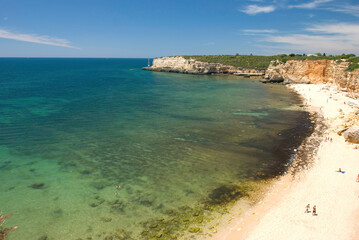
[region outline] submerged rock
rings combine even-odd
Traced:
[[[189,229],[189,232],[194,233],[195,233],[199,232],[200,228],[198,227],[193,227]]]
[[[213,190],[212,193],[209,194],[209,204],[216,205],[224,204],[236,199],[245,195],[245,194],[241,192],[239,188],[236,186],[231,186],[223,185]]]
[[[347,141],[353,143],[359,143],[359,126],[353,126],[349,128],[344,132],[344,137],[346,140]]]
[[[123,212],[125,208],[125,204],[126,206],[125,202],[119,200],[119,199],[115,199],[117,200],[109,201],[107,203],[113,211],[114,210],[115,210]]]
[[[36,183],[29,186],[30,187],[36,189],[43,189],[45,185],[44,183]]]
[[[97,207],[106,201],[100,198],[96,198],[95,196],[95,200],[89,204],[91,207]]]
[[[198,210],[196,210],[193,214],[193,216],[199,216],[200,215],[200,211]]]
[[[158,224],[153,224],[148,227],[152,228],[157,228],[158,226]]]
[[[101,190],[105,188],[106,187],[108,187],[112,185],[108,182],[104,181],[100,181],[98,182],[92,182],[91,185],[93,187],[97,189],[97,190]]]

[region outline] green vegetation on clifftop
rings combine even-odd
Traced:
[[[270,56],[241,55],[238,54],[234,55],[204,55],[182,56],[187,59],[192,58],[202,62],[219,63],[229,65],[236,67],[263,70],[267,69],[269,65],[272,60],[278,60],[284,63],[289,60],[321,60],[323,59],[340,61],[344,59],[351,63],[350,67],[347,70],[352,71],[359,68],[359,57],[355,57],[355,54],[345,54],[333,56],[332,55],[328,56],[318,53],[319,54],[309,56],[305,55],[295,54],[291,54],[287,55],[285,54]]]
[[[353,71],[357,69],[359,69],[359,57],[354,57],[352,58],[351,58],[347,61],[351,62],[350,67],[349,65],[348,71]]]

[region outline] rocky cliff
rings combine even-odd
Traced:
[[[180,57],[170,57],[154,58],[152,66],[143,68],[144,70],[196,74],[230,74],[249,77],[254,76],[262,76],[269,82],[300,83],[331,83],[348,92],[354,97],[359,97],[359,70],[351,72],[346,70],[350,64],[345,61],[323,60],[291,60],[284,63],[277,61],[272,61],[267,70],[262,70],[239,68],[218,63],[210,63],[198,61],[194,59],[187,59]]]
[[[351,72],[346,70],[350,64],[344,61],[322,60],[292,60],[285,63],[281,63],[277,61],[273,61],[268,68],[264,77],[267,79],[274,81],[283,81],[286,83],[331,83],[348,92],[354,97],[359,97],[359,70]]]
[[[186,59],[183,57],[164,57],[160,58],[154,58],[152,67],[146,67],[142,69],[151,71],[172,72],[182,73],[199,74],[231,74],[243,76],[264,76],[266,70],[257,70],[253,69],[237,68],[229,65],[225,65],[218,63],[210,63],[198,61],[194,59]]]

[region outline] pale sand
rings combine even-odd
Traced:
[[[359,101],[348,98],[345,93],[338,91],[334,88],[323,84],[313,85],[300,84],[290,86],[303,96],[309,109],[316,112],[324,117],[324,121],[328,128],[324,130],[324,135],[316,138],[321,141],[316,153],[312,158],[313,162],[305,169],[296,174],[294,178],[289,174],[285,175],[275,182],[262,201],[257,204],[242,217],[235,219],[226,227],[220,230],[212,238],[218,240],[237,240],[241,239],[252,240],[321,240],[341,240],[359,239],[359,183],[355,181],[359,171],[359,149],[354,149],[357,144],[346,143],[344,137],[337,134],[347,120],[359,109],[348,105],[348,101],[353,102],[359,105]],[[312,211],[313,204],[317,206],[317,217],[309,213],[304,213],[305,207],[309,203]],[[344,174],[336,172],[339,168],[346,172]],[[326,137],[332,138],[332,142],[324,141]]]

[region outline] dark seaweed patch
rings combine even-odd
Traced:
[[[312,124],[312,120],[315,116],[311,116],[309,112],[302,112],[298,119],[298,124],[293,128],[288,129],[284,130],[279,133],[280,139],[275,147],[273,147],[272,152],[279,160],[269,168],[267,172],[268,176],[282,174],[288,169],[288,162],[294,153],[294,149],[296,149],[301,145],[303,141],[313,133],[314,129],[314,124]]]
[[[35,183],[31,185],[28,187],[35,189],[42,189],[46,186],[45,185],[44,183]]]
[[[208,195],[209,199],[209,203],[214,204],[223,204],[237,199],[243,196],[243,195],[240,190],[237,187],[233,186],[223,185],[215,189]]]

